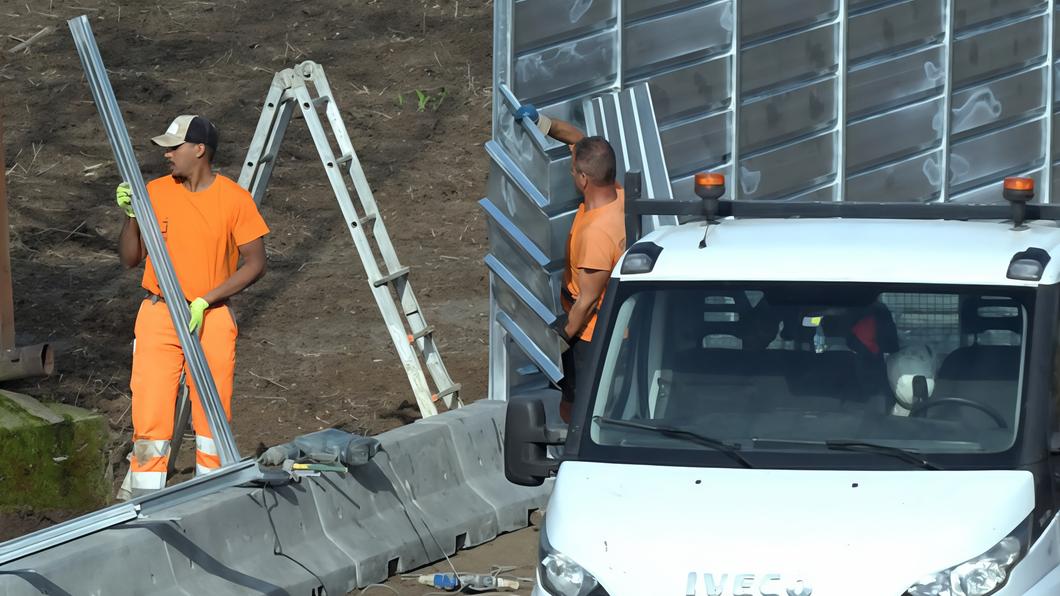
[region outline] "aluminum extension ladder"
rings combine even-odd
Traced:
[[[433,327],[427,324],[408,278],[410,268],[401,266],[322,68],[309,60],[292,69],[286,69],[276,74],[267,96],[239,178],[239,184],[251,193],[256,203],[261,203],[287,127],[295,107],[300,108],[318,151],[370,284],[371,289],[412,387],[421,414],[426,417],[437,413],[436,402],[440,399],[449,409],[461,406],[460,385],[452,381],[444,365],[433,335]],[[337,158],[319,113],[323,109],[333,137],[338,145]],[[424,373],[424,362],[436,388],[432,392]],[[350,190],[351,181],[358,203],[354,203]]]

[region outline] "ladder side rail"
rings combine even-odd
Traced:
[[[349,158],[348,172],[359,200],[366,219],[370,218],[371,231],[387,269],[387,275],[399,272],[404,268],[400,263],[385,225],[349,135],[322,69],[319,65],[314,65],[310,70],[303,66],[304,80],[304,88],[308,89],[311,81],[319,98],[325,98],[326,103],[325,112],[342,156]],[[413,336],[421,335],[428,327],[420,306],[411,287],[407,282],[407,275],[394,280],[394,286]],[[420,351],[424,352],[427,343],[422,336],[415,340]],[[445,389],[449,385],[439,381],[439,390]],[[309,105],[314,105],[311,99]]]
[[[271,83],[261,110],[258,121],[238,178],[239,185],[250,192],[256,204],[260,205],[276,158],[269,159],[269,150],[277,129],[277,121],[286,86],[280,73],[277,73]],[[279,137],[282,141],[282,129]]]
[[[412,337],[418,351],[422,354],[429,373],[437,389],[436,397],[440,397],[448,408],[452,408],[454,400],[462,407],[463,403],[459,396],[460,386],[453,381],[442,361],[441,355],[432,331],[429,327],[419,307],[412,288],[407,276],[394,281],[395,290],[403,301],[407,300],[411,303],[417,304],[415,312],[405,311]]]
[[[390,275],[403,269],[364,172],[322,66],[314,64],[310,70],[303,66],[303,75],[307,89],[311,81],[319,97],[325,100],[325,113],[342,156],[349,156],[349,166],[346,171],[352,181],[366,219],[371,227],[372,234]],[[460,386],[454,383],[443,362],[435,340],[406,274],[395,278],[392,282],[417,350],[422,356],[438,393],[447,407],[452,407],[454,401],[462,406],[459,394]]]
[[[399,357],[408,377],[421,413],[425,417],[436,414],[437,410],[431,398],[431,393],[417,356],[408,340],[403,320],[387,284],[376,285],[375,281],[382,277],[372,251],[368,238],[359,222],[345,181],[341,175],[324,128],[306,86],[300,82],[292,85],[293,95],[298,101],[314,142],[325,166],[325,170],[347,222],[348,228],[369,279],[371,289]]]
[[[275,121],[275,125],[270,132],[263,155],[259,158],[265,161],[260,166],[251,188],[248,188],[256,204],[260,205],[264,198],[274,168],[277,161],[278,153],[295,108],[295,100],[286,97],[282,102]]]
[[[373,215],[368,223],[371,227],[372,235],[390,275],[404,269],[398,257],[358,158],[336,102],[333,97],[322,68],[318,66],[314,69],[312,81],[320,97],[326,98],[325,113],[342,155],[349,157],[349,167],[346,171],[352,181],[366,219]],[[454,383],[443,363],[436,343],[407,274],[394,277],[392,282],[410,331],[409,335],[421,355],[437,390],[436,397],[440,396],[447,407],[452,407],[454,400],[460,406],[459,386]]]
[[[306,79],[312,82],[316,89],[319,97],[326,97],[325,115],[331,126],[333,134],[338,144],[341,155],[349,158],[349,165],[346,169],[351,180],[366,217],[374,216],[374,221],[371,222],[373,235],[378,245],[379,251],[390,273],[398,272],[402,266],[390,239],[373,194],[343,120],[322,68],[315,63]]]

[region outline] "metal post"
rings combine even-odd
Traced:
[[[187,301],[176,277],[151,204],[128,134],[126,127],[93,36],[89,22],[84,15],[68,21],[90,88],[108,136],[122,179],[131,185],[133,192],[133,207],[147,251],[152,261],[170,315],[179,338],[223,466],[229,466],[238,462],[240,457],[197,335],[188,331],[190,316]]]
[[[507,401],[509,397],[510,382],[508,366],[508,341],[506,332],[497,320],[497,313],[498,309],[493,290],[493,273],[489,271],[489,345],[488,364],[488,399]]]
[[[949,198],[949,169],[950,147],[949,140],[952,115],[951,103],[954,30],[954,6],[955,0],[946,0],[946,21],[943,44],[945,76],[942,96],[943,104],[941,139],[940,172],[940,191],[939,202],[946,202]],[[1051,47],[1052,43],[1051,39],[1047,41]]]
[[[832,200],[839,201],[845,200],[846,176],[846,128],[847,118],[846,107],[848,56],[848,4],[847,0],[840,1],[837,29],[838,42],[838,61],[836,79],[837,92],[836,97],[837,122],[836,131],[837,139],[833,142],[836,149],[836,185]]]
[[[1055,92],[1054,88],[1055,80],[1054,66],[1055,52],[1054,48],[1055,22],[1055,0],[1049,0],[1047,5],[1046,22],[1046,41],[1047,51],[1045,71],[1046,75],[1046,107],[1044,127],[1044,152],[1045,158],[1041,178],[1041,191],[1038,195],[1039,202],[1046,203],[1051,203],[1051,181],[1053,157],[1053,134],[1052,136],[1055,104]]]
[[[504,107],[504,100],[500,87],[505,86],[511,86],[510,74],[512,69],[512,39],[511,35],[515,0],[496,0],[494,7],[493,68],[493,102],[491,138],[499,138],[500,130],[498,123],[500,114],[508,114]]]
[[[622,90],[624,83],[624,55],[624,0],[614,0],[614,6],[616,15],[615,56],[615,81],[612,89],[617,92]]]
[[[740,179],[740,147],[739,124],[741,109],[741,72],[740,65],[741,61],[739,3],[735,0],[731,0],[732,10],[732,41],[731,58],[732,62],[730,88],[731,112],[730,135],[732,171],[730,189],[730,197],[734,200],[739,200],[741,188]]]

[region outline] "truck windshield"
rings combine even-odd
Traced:
[[[784,283],[754,284],[671,283],[628,285],[619,293],[610,326],[599,335],[605,344],[600,377],[591,410],[590,439],[597,445],[664,449],[709,450],[705,446],[664,433],[643,432],[634,425],[600,424],[600,420],[626,421],[687,430],[733,446],[741,452],[809,450],[834,453],[830,446],[854,443],[873,445],[869,452],[927,454],[1001,452],[1013,446],[1019,426],[1028,310],[1034,293],[1026,288],[879,286],[863,284]]]

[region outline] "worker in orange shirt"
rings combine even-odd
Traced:
[[[183,115],[176,118],[164,134],[151,139],[162,148],[171,168],[170,174],[148,182],[147,190],[175,272],[190,310],[189,332],[198,333],[206,361],[211,371],[226,415],[230,420],[237,324],[226,301],[262,277],[267,266],[263,238],[269,230],[249,193],[232,180],[213,171],[212,162],[220,138],[216,127],[203,116]],[[118,497],[124,499],[165,487],[180,374],[188,372],[185,358],[132,209],[132,192],[124,182],[116,190],[117,202],[126,215],[119,239],[120,261],[128,269],[146,261],[141,287],[147,291],[136,318],[131,380],[133,440],[130,469]],[[196,474],[205,474],[220,467],[220,461],[203,408],[190,374],[185,374],[189,384],[193,426],[196,434]]]
[[[570,146],[572,154],[571,174],[576,188],[583,198],[572,224],[567,243],[567,261],[563,280],[562,303],[568,319],[560,334],[570,347],[562,353],[564,377],[560,384],[562,395],[560,414],[568,422],[575,395],[593,380],[587,371],[598,310],[603,300],[606,286],[612,271],[625,250],[624,191],[616,181],[616,161],[613,149],[606,140],[599,136],[588,137],[579,129],[568,122],[539,114],[533,106],[525,104],[516,111],[515,119],[530,118],[542,133]]]

